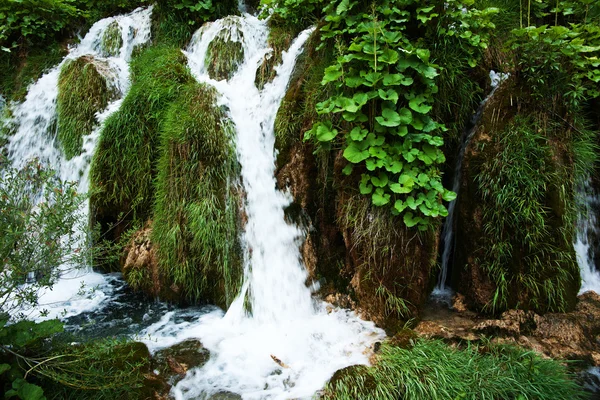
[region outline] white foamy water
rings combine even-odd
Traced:
[[[454,293],[451,288],[446,285],[450,260],[454,249],[454,237],[455,209],[458,199],[462,173],[462,164],[465,152],[468,145],[477,128],[478,123],[484,110],[486,104],[492,97],[501,83],[510,77],[510,73],[498,73],[492,70],[489,73],[490,82],[492,90],[480,104],[477,112],[473,117],[471,122],[473,126],[470,130],[465,131],[456,164],[452,189],[457,195],[457,198],[449,203],[448,208],[448,215],[445,220],[442,231],[442,237],[444,240],[444,246],[442,254],[442,262],[440,274],[438,278],[438,282],[431,295],[435,299],[450,306],[452,298]]]
[[[592,290],[600,294],[600,271],[597,270],[594,258],[596,250],[589,241],[600,238],[600,227],[598,227],[598,222],[597,213],[600,208],[600,196],[593,191],[591,178],[586,178],[580,185],[578,189],[578,199],[582,208],[578,216],[576,240],[574,244],[578,265],[579,265],[582,282],[580,293]]]
[[[311,291],[306,285],[307,273],[302,263],[299,247],[303,240],[303,233],[298,227],[285,221],[284,210],[292,200],[290,194],[276,190],[275,172],[274,121],[298,56],[313,29],[304,30],[284,54],[275,79],[260,92],[254,84],[256,72],[264,57],[270,50],[267,45],[268,30],[265,22],[248,15],[241,17],[229,17],[205,26],[195,34],[186,52],[193,73],[197,80],[214,86],[220,94],[220,102],[228,108],[230,118],[235,124],[237,153],[242,169],[242,179],[247,197],[245,207],[248,219],[243,238],[246,247],[245,276],[242,291],[225,314],[221,311],[210,312],[193,321],[176,321],[177,313],[169,313],[141,334],[152,351],[169,346],[189,338],[198,338],[211,353],[211,358],[204,367],[191,370],[172,392],[176,399],[207,399],[215,394],[225,392],[237,393],[245,399],[283,399],[312,397],[338,369],[357,364],[368,364],[369,346],[384,337],[384,333],[370,322],[361,321],[353,312],[342,310],[327,312],[327,304],[313,299]],[[214,81],[208,77],[204,63],[209,44],[218,34],[242,42],[245,53],[243,62],[229,81]],[[280,360],[284,366],[273,360],[272,355]]]
[[[59,178],[63,180],[78,183],[78,192],[87,193],[89,189],[89,176],[90,162],[95,150],[103,122],[118,109],[130,85],[128,63],[135,48],[148,42],[150,38],[151,17],[152,7],[143,9],[139,8],[129,14],[103,19],[95,23],[77,46],[73,47],[63,61],[30,86],[26,97],[23,103],[10,105],[13,115],[8,123],[17,128],[15,134],[8,139],[7,151],[12,167],[21,169],[30,159],[37,158],[46,166],[56,171]],[[64,64],[82,56],[90,56],[94,58],[98,71],[106,77],[108,85],[116,92],[116,99],[109,104],[105,110],[97,115],[98,124],[91,134],[85,136],[81,154],[69,160],[63,155],[56,137],[58,82],[61,68]],[[44,290],[39,300],[39,306],[32,310],[22,310],[31,318],[42,319],[73,316],[85,311],[96,309],[109,298],[112,288],[103,275],[95,273],[88,268],[75,269],[65,265],[63,274],[52,290]],[[102,57],[101,43],[104,32],[114,21],[118,24],[123,42],[118,55],[111,57]],[[81,211],[85,219],[89,213],[89,204],[86,203]],[[46,316],[41,315],[42,310],[49,311]],[[88,232],[78,232],[83,236]],[[85,290],[80,290],[82,283]]]

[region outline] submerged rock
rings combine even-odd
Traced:
[[[184,377],[188,370],[194,368],[203,366],[207,362],[210,357],[210,352],[204,348],[201,342],[197,340],[191,339],[159,351],[153,356],[151,365],[153,370],[158,371],[159,375],[167,379],[172,386]]]
[[[238,66],[244,60],[244,51],[242,42],[243,38],[243,33],[239,26],[239,20],[235,17],[229,17],[225,19],[224,25],[229,28],[221,30],[209,45],[206,55],[205,65],[206,64],[209,77],[216,80],[226,80],[231,78],[236,71]]]

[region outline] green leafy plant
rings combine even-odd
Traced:
[[[359,188],[362,195],[369,195],[374,206],[390,206],[395,215],[402,214],[405,225],[425,230],[430,226],[430,219],[448,215],[442,201],[452,201],[456,195],[442,186],[440,166],[445,162],[442,133],[446,128],[430,117],[437,90],[435,79],[439,74],[437,66],[430,61],[431,54],[418,34],[424,35],[431,21],[438,21],[442,12],[439,6],[407,1],[397,4],[385,1],[366,8],[357,1],[332,1],[325,9],[325,25],[321,30],[323,40],[336,40],[339,55],[335,63],[326,69],[322,84],[335,86],[335,95],[317,105],[317,112],[326,117],[307,132],[306,139],[312,138],[328,149],[339,135],[345,137],[343,156],[349,162],[343,171],[347,176],[358,170],[361,174]],[[453,26],[436,30],[441,35],[460,36],[469,45],[477,48],[487,46],[484,37],[470,31],[469,17],[478,22],[477,28],[493,26],[486,19],[494,10],[475,10],[463,19],[463,24],[458,28],[459,18]],[[451,1],[447,9],[459,8],[473,2]],[[458,17],[459,11],[445,13],[446,17]]]

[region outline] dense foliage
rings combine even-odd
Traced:
[[[470,4],[456,1],[448,2],[442,11],[433,1],[431,5],[407,1],[391,3],[386,1],[368,8],[356,2],[342,1],[330,3],[324,10],[326,24],[321,30],[323,40],[336,40],[338,56],[336,62],[325,70],[323,85],[331,84],[336,87],[335,95],[316,106],[318,113],[326,116],[325,121],[317,123],[306,136],[314,138],[328,148],[341,131],[344,135],[343,154],[349,163],[343,171],[349,176],[356,168],[361,174],[360,193],[371,196],[374,206],[391,206],[393,214],[401,214],[407,227],[417,226],[422,230],[428,229],[430,218],[448,215],[442,201],[452,201],[456,196],[442,186],[440,166],[445,162],[442,133],[446,128],[430,117],[438,88],[434,80],[438,75],[438,67],[430,61],[431,51],[423,47],[431,26],[436,27],[435,35],[460,37],[477,55],[477,49],[487,47],[484,31],[493,26],[488,18],[496,9],[461,11]],[[477,61],[473,58],[468,61],[473,67]]]

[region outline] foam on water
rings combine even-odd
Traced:
[[[311,291],[306,285],[307,273],[302,263],[299,247],[303,240],[303,232],[296,226],[285,221],[284,210],[292,200],[290,194],[276,190],[275,172],[274,121],[298,57],[313,29],[303,31],[284,54],[275,79],[259,91],[254,84],[257,69],[270,50],[267,44],[268,29],[265,22],[247,14],[243,17],[229,17],[205,26],[195,34],[186,52],[192,72],[198,81],[212,85],[220,92],[220,103],[228,108],[230,117],[236,127],[236,144],[246,196],[245,209],[248,219],[242,239],[247,247],[243,288],[227,312],[215,311],[206,314],[194,321],[176,321],[177,313],[166,314],[161,321],[145,330],[141,336],[153,352],[189,338],[199,338],[211,354],[210,360],[201,368],[191,370],[172,392],[176,399],[204,399],[221,392],[239,393],[244,399],[311,398],[338,369],[357,364],[368,364],[369,346],[385,335],[370,322],[365,322],[348,310],[335,310],[328,304],[313,299]],[[229,30],[228,36],[244,45],[244,60],[230,80],[217,82],[208,77],[205,66],[206,52],[211,41],[223,30]],[[272,356],[281,361],[283,366],[276,362]]]
[[[89,176],[90,162],[95,150],[103,122],[120,107],[122,100],[129,88],[129,68],[128,63],[135,48],[148,42],[150,38],[151,17],[152,7],[136,9],[130,14],[107,18],[96,22],[77,46],[73,47],[63,61],[30,86],[26,97],[23,103],[10,105],[12,113],[10,120],[3,122],[15,127],[15,134],[10,137],[7,146],[8,157],[13,168],[22,168],[30,159],[37,158],[46,166],[56,171],[61,180],[78,183],[78,192],[87,193],[89,189]],[[82,56],[91,56],[103,66],[97,70],[105,76],[110,87],[115,90],[118,98],[110,103],[105,110],[97,116],[98,124],[92,133],[85,136],[81,154],[69,160],[63,155],[56,140],[56,130],[58,83],[61,68],[65,63]],[[39,306],[32,310],[22,310],[27,316],[38,319],[71,316],[97,308],[109,298],[112,289],[110,284],[103,275],[95,273],[87,268],[82,269],[65,266],[61,278],[51,290],[44,290],[39,300]],[[104,32],[114,22],[118,23],[123,41],[118,55],[113,57],[102,57],[101,43]],[[80,211],[85,219],[90,211],[87,202]],[[49,313],[45,317],[41,310],[45,310]],[[81,232],[82,237],[88,232]],[[80,290],[83,283],[85,290]]]

